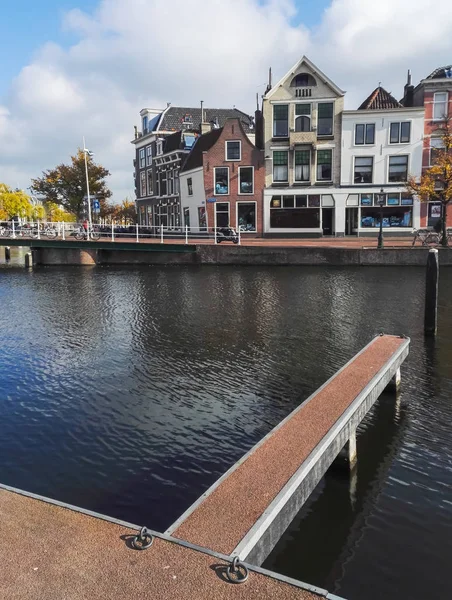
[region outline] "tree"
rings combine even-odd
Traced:
[[[433,162],[432,166],[424,171],[419,181],[411,175],[408,179],[407,190],[417,196],[421,202],[435,201],[440,202],[442,206],[441,227],[442,232],[441,239],[442,246],[447,246],[447,208],[452,199],[452,134],[450,118],[445,118],[439,128],[439,134],[436,139],[440,140],[441,147],[436,147],[432,156]]]
[[[51,202],[45,202],[45,209],[48,220],[52,222],[73,222],[77,219],[74,214],[67,212],[55,203]]]
[[[46,216],[44,207],[41,205],[37,205],[32,207],[31,213],[31,217],[33,221],[43,220]]]
[[[85,158],[83,150],[78,149],[77,155],[71,157],[72,164],[68,165],[62,164],[43,172],[42,177],[32,180],[32,187],[33,191],[45,197],[47,201],[60,205],[64,210],[75,215],[79,221],[85,212],[84,199],[87,194],[85,167]],[[105,179],[111,173],[106,169],[93,161],[91,157],[87,157],[88,165],[88,173],[90,196],[94,196],[101,200],[105,200],[111,196],[111,192],[108,188]]]
[[[135,203],[126,198],[120,205],[116,205],[113,214],[113,218],[123,220],[127,223],[131,222],[132,223],[136,222],[136,208]]]
[[[30,197],[21,190],[13,190],[4,184],[0,184],[0,219],[8,220],[16,216],[22,218],[31,217],[33,212],[33,207],[30,201]]]

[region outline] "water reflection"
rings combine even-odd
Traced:
[[[452,483],[451,328],[450,311],[452,284],[446,276],[440,280],[440,334],[435,344],[424,342],[422,331],[424,274],[422,269],[176,267],[162,268],[38,268],[29,273],[16,265],[0,269],[0,481],[162,530],[186,509],[216,478],[380,331],[406,333],[412,337],[412,350],[405,367],[400,407],[386,400],[378,405],[359,439],[361,459],[351,496],[349,480],[329,475],[271,558],[280,570],[353,598],[364,597],[359,582],[371,583],[372,590],[365,597],[397,597],[391,566],[397,562],[397,580],[408,586],[413,564],[420,564],[419,546],[412,541],[422,532],[422,548],[436,560],[422,558],[427,580],[442,572],[442,558],[451,554],[452,505],[447,491]],[[425,588],[410,585],[411,598],[425,598]]]

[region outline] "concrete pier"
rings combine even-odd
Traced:
[[[425,301],[424,331],[426,336],[435,336],[437,332],[438,293],[439,271],[439,264],[438,249],[430,249],[427,261],[426,278]]]
[[[5,260],[9,261],[11,257],[11,248],[9,246],[5,246]]]
[[[32,254],[33,253],[29,252],[25,254],[24,263],[25,261],[25,268],[32,268],[33,266],[33,259]]]

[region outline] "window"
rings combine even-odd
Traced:
[[[390,128],[390,144],[406,143],[410,143],[410,136],[411,122],[402,122],[400,123],[391,123]]]
[[[448,114],[447,106],[448,98],[448,92],[438,92],[434,94],[433,115],[433,120],[443,120]]]
[[[144,168],[146,166],[145,157],[145,149],[143,148],[139,150],[139,156],[140,168]]]
[[[158,141],[156,145],[156,151],[157,155],[161,155],[163,152],[163,143],[162,141]]]
[[[315,78],[311,75],[307,73],[302,73],[297,75],[293,78],[293,79],[291,83],[291,87],[311,87],[316,86],[316,82]]]
[[[175,194],[179,194],[180,190],[179,189],[179,176],[178,171],[175,171],[174,178],[174,192]]]
[[[237,228],[242,232],[256,232],[256,202],[237,202]]]
[[[270,228],[288,229],[307,228],[320,228],[320,196],[316,195],[310,196],[274,196],[273,196],[270,202]]]
[[[140,173],[140,197],[146,197],[146,174],[144,171]]]
[[[334,103],[318,103],[318,123],[317,136],[329,136],[333,135],[333,119]]]
[[[383,227],[412,227],[412,207],[396,206],[386,206],[381,209],[380,207],[366,208],[361,208],[361,228],[379,228],[380,224],[380,216],[382,210],[383,212],[383,217],[382,221]]]
[[[288,105],[273,105],[273,137],[288,137]]]
[[[354,176],[354,184],[368,183],[372,183],[373,179],[373,157],[355,157]]]
[[[239,167],[239,194],[254,194],[254,167]]]
[[[227,227],[230,225],[229,218],[229,202],[222,202],[220,203],[215,203],[216,217],[216,227]]]
[[[239,141],[227,141],[226,144],[226,160],[241,160],[241,142]]]
[[[295,182],[310,182],[310,150],[301,150],[299,151],[295,151],[295,176],[294,178]]]
[[[173,187],[174,183],[173,176],[173,172],[172,170],[168,172],[168,195],[173,195]]]
[[[273,151],[273,182],[288,182],[288,151]]]
[[[215,194],[220,195],[229,195],[229,168],[215,168]]]
[[[355,145],[373,145],[375,142],[375,124],[357,124],[355,128]]]
[[[153,190],[152,170],[148,170],[147,173],[147,190],[148,196],[152,196]]]
[[[408,156],[404,155],[405,156],[393,156],[389,157],[389,165],[388,182],[406,182],[408,174]]]
[[[295,109],[295,132],[311,132],[311,104],[296,104]]]
[[[160,172],[160,196],[166,196],[167,194],[167,173],[165,172]]]
[[[147,133],[148,125],[148,116],[144,116],[142,122],[143,134]]]
[[[187,178],[187,181],[188,195],[191,196],[193,195],[193,189],[192,178]]]
[[[434,165],[437,159],[438,155],[438,151],[444,150],[445,148],[444,142],[442,138],[431,138],[430,143],[430,165]]]
[[[149,145],[146,149],[146,162],[147,166],[150,166],[152,163],[152,147],[150,146]]]
[[[332,150],[317,150],[317,181],[332,181]]]

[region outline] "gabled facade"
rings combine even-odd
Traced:
[[[176,107],[170,104],[163,110],[147,108],[140,111],[141,129],[135,128],[135,139],[131,142],[135,145],[134,174],[138,224],[149,226],[176,228],[181,227],[181,218],[179,184],[179,172],[183,161],[193,146],[197,137],[203,133],[222,127],[228,118],[237,118],[249,137],[254,140],[254,119],[237,109],[220,109]]]
[[[414,202],[412,195],[406,192],[405,185],[408,175],[420,176],[422,167],[424,107],[405,107],[383,88],[377,87],[356,111],[343,111],[342,130],[341,187],[335,194],[338,211],[337,227],[347,235],[362,235],[377,234],[380,223],[380,209],[378,201],[382,188],[385,202],[383,209],[383,225],[386,234],[402,235],[411,232],[413,227],[420,227],[420,207],[418,202]]]
[[[344,107],[344,92],[337,86],[308,59],[304,57],[273,87],[269,86],[263,100],[264,135],[266,170],[264,201],[264,231],[266,235],[310,235],[335,234],[336,230],[333,190],[339,186],[341,167],[341,140],[342,114]]]
[[[181,194],[181,207],[184,225],[188,227],[191,233],[213,233],[213,228],[230,226],[240,231],[242,235],[261,236],[263,231],[263,216],[262,203],[265,174],[264,152],[253,144],[239,119],[228,119],[221,129],[214,130],[200,137],[183,165],[180,176]]]

